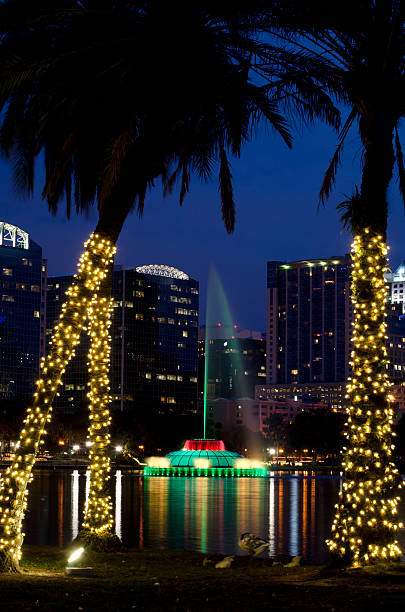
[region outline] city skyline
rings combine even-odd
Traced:
[[[317,197],[323,174],[333,153],[336,137],[332,130],[319,125],[304,131],[302,136],[297,135],[291,152],[273,135],[264,135],[247,147],[240,160],[233,160],[232,170],[234,178],[237,207],[236,231],[232,236],[227,235],[221,221],[216,183],[200,184],[194,179],[181,210],[177,202],[177,193],[163,200],[161,186],[156,187],[148,194],[143,219],[139,220],[134,213],[129,218],[118,242],[117,265],[134,266],[157,263],[178,267],[200,282],[200,324],[205,323],[205,301],[209,265],[214,265],[224,286],[234,320],[239,326],[265,331],[266,262],[270,260],[289,260],[342,255],[350,251],[350,236],[341,230],[335,207],[360,179],[358,142],[355,138],[347,148],[343,166],[339,172],[335,191],[326,207],[317,213]],[[48,259],[48,275],[73,273],[84,242],[96,225],[96,209],[88,217],[74,217],[67,222],[62,208],[57,217],[52,217],[40,197],[39,188],[31,201],[16,196],[10,179],[11,167],[1,160],[0,219],[21,226],[43,249],[43,256]],[[403,212],[395,182],[389,194],[391,212],[388,233],[391,266],[394,270],[403,259],[402,234],[404,225]],[[40,171],[37,186],[41,188]]]

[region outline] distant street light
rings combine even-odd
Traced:
[[[77,451],[80,450],[80,445],[76,444],[72,446],[73,450],[73,451]]]
[[[121,445],[117,445],[115,448],[115,450],[117,453],[122,452],[123,448]]]

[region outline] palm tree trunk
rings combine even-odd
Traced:
[[[337,506],[331,537],[327,542],[333,557],[345,565],[361,566],[399,558],[400,552],[397,540],[397,532],[401,524],[397,521],[398,490],[400,485],[400,476],[392,460],[393,443],[392,436],[393,411],[390,405],[389,383],[386,371],[387,360],[385,310],[386,292],[384,275],[387,269],[386,222],[387,218],[386,192],[391,179],[394,160],[392,146],[392,131],[381,132],[374,131],[369,138],[365,156],[359,207],[352,214],[354,241],[352,247],[352,280],[351,287],[354,310],[354,321],[352,361],[352,374],[347,387],[350,404],[348,414],[343,463],[345,478]]]
[[[80,334],[86,323],[89,303],[94,293],[98,291],[101,283],[112,263],[115,250],[114,244],[108,238],[93,234],[85,245],[85,251],[79,262],[78,272],[72,285],[67,292],[68,298],[62,307],[62,312],[53,333],[48,356],[41,362],[41,374],[34,397],[33,405],[28,410],[11,465],[6,471],[0,487],[0,572],[11,571],[18,571],[19,562],[23,538],[22,525],[27,501],[28,485],[32,479],[32,471],[47,423],[51,417],[52,403],[67,365],[74,354],[74,348],[79,343]]]
[[[88,330],[91,340],[89,355],[90,390],[88,394],[90,411],[89,440],[91,444],[89,453],[90,461],[90,476],[89,495],[84,522],[76,540],[100,551],[119,549],[121,545],[119,538],[113,532],[113,524],[112,503],[109,490],[110,478],[110,459],[109,454],[111,417],[108,406],[111,401],[109,374],[111,345],[109,332],[109,328],[111,324],[112,300],[110,296],[95,295],[88,309],[88,315],[89,323]],[[102,289],[107,293],[111,293],[104,284]],[[112,286],[108,281],[108,287]]]

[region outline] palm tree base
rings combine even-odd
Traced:
[[[395,570],[405,570],[405,564],[401,562],[401,557],[399,556],[390,560],[370,559],[368,563],[363,562],[357,566],[354,565],[351,556],[344,557],[332,554],[329,557],[326,568],[329,570],[355,570],[360,569],[374,573],[386,573]]]
[[[116,534],[109,532],[105,532],[97,534],[87,529],[81,529],[73,542],[75,544],[79,544],[85,548],[97,552],[118,552],[122,547],[122,543],[120,539]]]
[[[5,573],[21,573],[18,561],[16,562],[13,556],[7,551],[1,549],[0,554],[0,574]]]

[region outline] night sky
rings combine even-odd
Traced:
[[[267,260],[291,260],[309,258],[324,258],[349,252],[350,238],[346,231],[342,233],[335,207],[360,179],[361,148],[355,129],[350,133],[335,189],[326,207],[317,212],[318,194],[324,172],[334,151],[337,135],[330,129],[318,124],[295,134],[294,148],[289,151],[276,134],[264,132],[244,150],[240,159],[233,161],[232,168],[237,209],[236,231],[229,237],[222,224],[216,178],[206,185],[194,180],[182,208],[178,206],[177,194],[163,199],[160,183],[148,194],[143,217],[140,221],[135,213],[129,217],[119,240],[116,262],[127,266],[161,263],[178,267],[200,282],[200,322],[204,323],[207,276],[210,265],[214,265],[223,283],[235,321],[240,327],[265,330],[265,289]],[[40,163],[37,181],[38,192],[33,199],[26,200],[16,195],[12,185],[10,167],[3,160],[0,164],[0,219],[17,225],[31,234],[32,239],[42,246],[43,254],[48,260],[49,275],[74,272],[84,241],[96,225],[96,209],[89,218],[75,217],[66,221],[63,204],[57,217],[52,217],[40,197],[41,179]],[[405,256],[403,241],[405,222],[397,184],[396,170],[390,196],[389,242],[391,267],[396,267]]]

